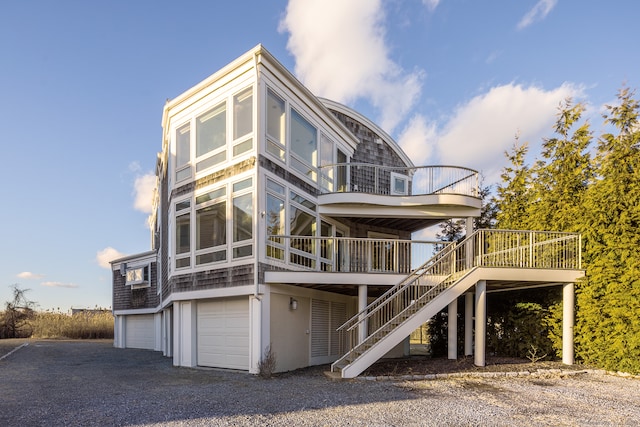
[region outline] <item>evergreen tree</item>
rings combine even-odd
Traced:
[[[526,143],[519,145],[519,137],[516,135],[516,141],[510,152],[505,152],[506,157],[510,163],[510,166],[505,167],[501,175],[502,183],[497,186],[497,195],[495,202],[497,228],[504,229],[528,229],[528,211],[531,200],[531,170],[525,163],[525,158],[528,151],[528,147]]]
[[[608,113],[604,115],[606,125],[611,126],[614,132],[602,135],[597,148],[596,165],[597,179],[588,189],[583,211],[585,244],[584,259],[588,279],[578,285],[577,302],[578,306],[576,330],[577,355],[586,361],[608,369],[640,373],[640,257],[638,253],[640,246],[640,139],[639,104],[633,91],[623,87],[618,94],[619,105],[607,107]]]
[[[542,160],[537,163],[533,172],[536,178],[532,190],[532,198],[533,202],[530,206],[528,212],[529,217],[528,224],[531,229],[538,230],[569,231],[578,231],[580,227],[579,221],[582,211],[582,204],[585,192],[592,177],[591,160],[588,151],[592,138],[590,127],[588,122],[583,123],[572,133],[574,126],[578,125],[585,108],[583,104],[572,105],[572,101],[568,99],[560,105],[555,129],[556,136],[543,141],[542,150]]]

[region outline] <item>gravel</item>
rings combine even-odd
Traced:
[[[479,377],[462,374],[435,380],[329,381],[323,374],[324,366],[280,375],[268,380],[244,373],[220,370],[175,368],[169,359],[156,352],[128,349],[114,349],[110,341],[5,341],[0,345],[0,426],[152,425],[175,426],[227,425],[366,426],[412,425],[419,426],[503,426],[520,425],[609,426],[640,425],[640,379],[589,371],[566,375],[561,372],[543,372],[522,376]],[[25,342],[29,343],[6,357],[1,357]]]

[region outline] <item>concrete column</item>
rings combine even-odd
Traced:
[[[368,304],[367,303],[368,294],[367,285],[358,285],[358,312],[360,312],[366,308]],[[359,343],[363,342],[366,338],[368,334],[367,322],[365,319],[364,322],[359,324],[358,331],[358,341]],[[360,319],[364,318],[363,314]]]
[[[457,299],[448,304],[448,319],[447,323],[448,331],[448,359],[454,360],[457,359]]]
[[[474,364],[477,366],[485,366],[486,362],[485,360],[486,344],[486,281],[481,280],[476,283],[475,304],[475,345]]]
[[[569,365],[574,365],[574,293],[574,283],[566,283],[563,287],[563,322],[562,349],[562,363]]]
[[[471,356],[473,353],[473,314],[474,296],[471,292],[465,293],[465,337],[464,352],[465,356]]]

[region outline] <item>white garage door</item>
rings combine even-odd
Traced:
[[[198,335],[197,346],[197,364],[201,366],[229,368],[245,370],[249,370],[249,302],[247,297],[240,299],[227,299],[198,303],[197,314]]]
[[[154,314],[149,314],[147,315],[130,315],[126,317],[125,324],[125,348],[131,348],[147,349],[154,350],[155,341]]]

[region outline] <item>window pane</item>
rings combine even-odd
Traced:
[[[292,109],[291,112],[291,149],[300,159],[309,165],[313,166],[317,166],[317,135],[316,128],[314,127],[296,111]]]
[[[244,189],[250,188],[252,185],[252,178],[249,178],[242,181],[237,182],[233,184],[233,192],[238,192]]]
[[[284,196],[285,194],[285,190],[284,186],[281,185],[272,180],[268,179],[267,180],[267,187],[268,189]]]
[[[267,194],[267,209],[266,226],[267,236],[278,235],[284,235],[285,231],[284,228],[284,217],[285,213],[284,202],[280,199],[269,194]]]
[[[316,218],[313,216],[301,210],[291,206],[290,234],[294,236],[314,236],[316,227],[315,224]]]
[[[196,204],[200,204],[225,196],[226,192],[226,187],[222,187],[220,188],[205,194],[196,197]]]
[[[267,151],[278,158],[283,161],[285,160],[285,151],[278,146],[278,145],[271,141],[267,141]]]
[[[176,268],[189,267],[190,265],[190,259],[191,258],[188,257],[184,258],[176,259]]]
[[[190,251],[190,214],[185,214],[176,217],[176,254],[186,253]]]
[[[233,155],[234,157],[251,150],[253,147],[253,138],[252,140],[251,138],[247,140],[240,143],[239,143],[233,147]]]
[[[196,123],[196,156],[198,157],[216,149],[222,147],[226,144],[226,107],[224,103],[197,118]]]
[[[252,132],[253,117],[252,94],[252,88],[248,88],[248,89],[240,93],[234,97],[234,140],[248,134],[248,133]]]
[[[203,249],[222,245],[226,244],[226,202],[222,202],[196,211],[196,234],[197,240],[196,245],[196,249]]]
[[[285,145],[285,138],[284,134],[285,126],[285,101],[276,95],[269,89],[267,92],[267,104],[266,108],[267,112],[267,134],[271,136],[275,141]]]
[[[218,251],[200,255],[196,255],[196,263],[197,265],[215,262],[224,261],[226,260],[226,250]]]
[[[303,197],[292,191],[290,193],[291,200],[295,201],[295,202],[308,208],[315,211],[316,209],[316,205],[310,201]]]
[[[190,125],[186,124],[178,129],[176,133],[176,168],[186,165],[190,159]]]
[[[234,248],[233,251],[233,258],[238,258],[250,256],[252,255],[252,245],[247,245],[249,246],[243,246]]]
[[[233,241],[236,242],[251,239],[252,237],[252,214],[253,210],[252,205],[252,193],[233,198]]]
[[[176,203],[176,212],[181,210],[186,209],[190,207],[190,200],[187,200],[183,201]]]
[[[204,160],[197,163],[196,166],[196,172],[199,172],[203,170],[226,161],[226,151],[222,151],[209,157]]]

